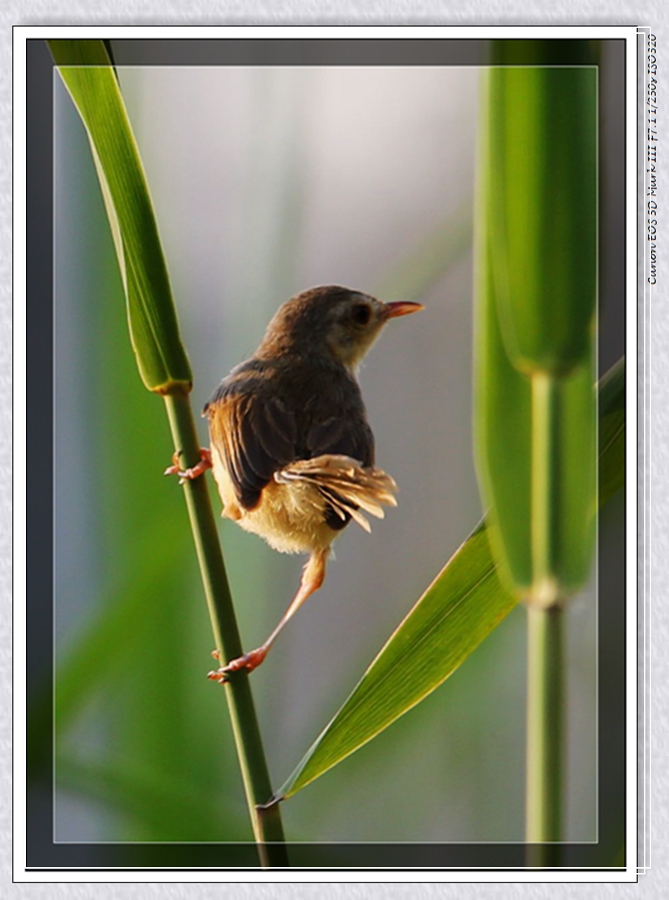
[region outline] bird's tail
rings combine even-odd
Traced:
[[[278,483],[289,483],[298,481],[313,483],[344,525],[351,518],[367,531],[372,530],[362,511],[379,518],[384,518],[384,511],[381,505],[397,506],[394,494],[397,490],[396,482],[383,470],[373,467],[364,467],[357,461],[347,456],[326,454],[306,460],[297,461],[276,472],[273,476]]]

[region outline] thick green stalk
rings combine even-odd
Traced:
[[[267,809],[262,808],[273,794],[247,673],[242,671],[235,674],[225,688],[247,800],[262,864],[266,867],[285,867],[289,865],[279,808],[277,804]],[[214,517],[205,478],[185,481],[184,490],[217,650],[222,660],[235,658],[243,654]],[[199,459],[199,445],[188,395],[182,392],[164,396],[174,442],[182,466],[194,465]]]
[[[526,841],[531,844],[560,840],[562,809],[563,680],[562,643],[563,612],[553,565],[556,537],[555,520],[558,510],[560,493],[557,445],[559,434],[559,405],[555,378],[543,371],[532,374],[531,536],[532,584],[526,598],[528,618],[526,803]],[[527,857],[531,865],[548,865],[553,854],[550,849],[534,848]]]

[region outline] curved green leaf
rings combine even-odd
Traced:
[[[102,42],[93,40],[51,40],[48,44],[59,71],[86,128],[109,220],[126,296],[130,334],[141,377],[149,390],[164,394],[191,389],[192,377],[190,365],[181,341],[167,270],[144,172],[113,69]]]
[[[278,800],[291,796],[365,744],[443,683],[515,606],[517,601],[500,580],[490,551],[486,525],[482,522],[457,551],[389,639],[340,710],[317,739],[294,771],[275,796]],[[599,456],[600,504],[608,500],[624,481],[624,411],[625,395],[624,358],[600,381],[600,452]]]

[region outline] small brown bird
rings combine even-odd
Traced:
[[[274,631],[261,646],[209,674],[220,682],[239,669],[253,670],[264,660],[277,635],[306,599],[322,585],[333,541],[352,519],[369,532],[370,528],[364,513],[383,518],[382,504],[396,505],[394,479],[374,466],[374,442],[356,376],[358,365],[388,320],[420,310],[423,305],[409,301],[383,303],[365,294],[338,286],[321,286],[302,292],[283,304],[270,322],[262,342],[253,357],[234,368],[221,383],[203,410],[209,421],[211,449],[202,453],[202,463],[179,475],[193,478],[211,466],[224,505],[223,514],[246,530],[258,534],[280,553],[309,552],[298,592]]]

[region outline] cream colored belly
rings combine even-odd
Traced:
[[[227,469],[216,449],[212,448],[213,472],[224,507],[222,515],[235,521],[243,528],[262,537],[276,550],[287,553],[309,552],[328,548],[339,533],[331,528],[323,521],[325,502],[319,490],[309,483],[297,482],[282,484],[272,480],[263,489],[260,502],[256,508],[249,511],[239,505]]]

